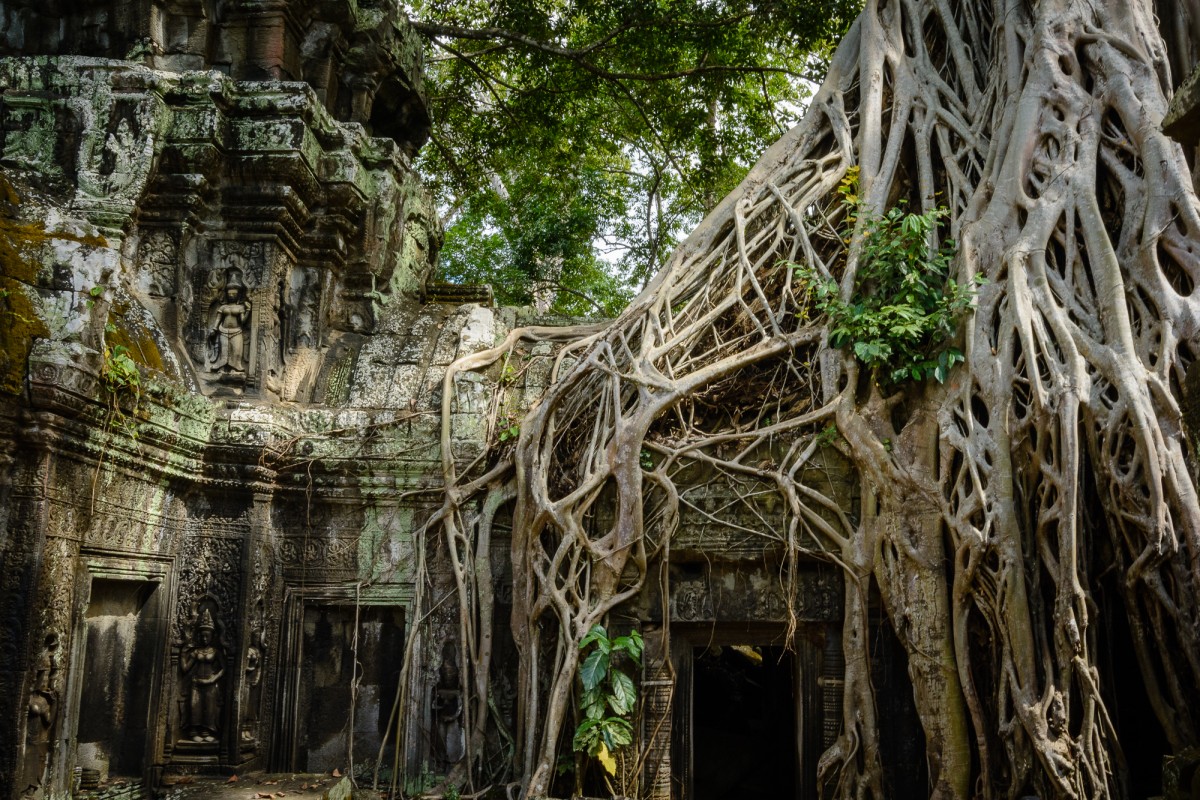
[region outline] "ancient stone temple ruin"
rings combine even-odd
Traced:
[[[443,376],[454,359],[493,345],[512,327],[535,320],[529,310],[491,307],[488,293],[431,282],[441,231],[411,160],[428,135],[418,41],[391,4],[334,0],[310,2],[118,0],[52,3],[22,1],[0,5],[0,165],[3,169],[0,404],[4,460],[0,565],[0,786],[5,796],[63,797],[121,777],[150,790],[181,775],[348,769],[351,742],[360,764],[379,760],[412,776],[446,774],[463,755],[454,613],[433,601],[423,637],[410,637],[417,559],[429,558],[434,596],[451,591],[443,556],[414,552],[412,533],[437,501]],[[656,797],[695,796],[693,785],[711,783],[714,747],[750,768],[763,740],[786,767],[773,789],[812,792],[816,757],[837,732],[840,577],[827,567],[804,573],[800,649],[781,650],[784,600],[762,541],[697,515],[674,550],[673,652],[654,648],[662,601],[649,595],[629,613],[651,644],[645,677]],[[535,355],[516,383],[468,371],[451,383],[452,449],[465,457],[497,443],[483,422],[499,386],[505,403],[528,404],[548,380],[549,350]],[[507,553],[501,512],[493,545],[499,672],[511,667],[512,647],[504,641]],[[413,659],[398,727],[392,715],[404,659]],[[759,664],[737,656],[728,644],[759,647]],[[512,717],[512,697],[499,692],[496,713]],[[725,502],[715,496],[696,500],[702,510]]]
[[[441,235],[437,214],[412,164],[431,127],[422,88],[421,44],[393,3],[376,0],[10,0],[0,4],[0,579],[0,797],[64,798],[124,779],[131,794],[149,794],[184,777],[276,772],[377,772],[412,791],[452,772],[465,755],[455,589],[444,545],[414,536],[441,501],[443,450],[464,461],[502,444],[489,420],[530,406],[551,381],[552,348],[539,344],[518,370],[447,371],[455,360],[493,347],[518,325],[559,325],[525,308],[496,308],[485,288],[443,286],[433,278]],[[613,624],[641,629],[648,649],[640,677],[647,794],[657,800],[716,797],[736,785],[748,796],[815,798],[817,760],[841,729],[842,577],[830,564],[801,563],[790,604],[780,580],[781,549],[763,536],[777,511],[766,501],[734,520],[722,513],[734,495],[754,496],[754,486],[723,487],[698,474],[666,565],[670,583],[650,581]],[[512,605],[511,509],[498,507],[488,550],[478,554],[494,596],[493,734],[482,757],[501,776],[512,751],[516,653],[507,627]],[[925,792],[924,751],[899,646],[881,621],[872,644],[890,789],[897,798]],[[853,473],[832,450],[807,473],[852,512],[861,501]],[[790,606],[797,625],[794,649],[783,647]]]

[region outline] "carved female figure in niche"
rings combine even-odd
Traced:
[[[442,766],[447,768],[461,760],[465,753],[465,733],[462,723],[463,704],[461,694],[460,673],[456,653],[457,644],[452,640],[444,642],[441,662],[438,672],[438,680],[432,705],[436,716],[437,738],[435,745],[435,752]]]
[[[196,624],[193,643],[181,653],[181,668],[188,681],[187,725],[185,730],[194,742],[215,743],[219,727],[220,705],[220,681],[224,673],[224,657],[222,647],[215,642],[215,627],[211,611],[205,607]]]
[[[297,326],[296,347],[301,348],[313,348],[316,344],[316,329],[318,309],[318,293],[320,276],[317,270],[310,267],[305,270],[304,277],[304,284],[299,297],[299,306],[297,314]]]
[[[104,152],[102,157],[101,174],[105,176],[109,193],[118,193],[129,187],[136,179],[136,171],[133,161],[136,145],[135,138],[128,119],[122,117],[115,132],[109,134],[106,139]]]
[[[256,741],[264,662],[265,643],[262,634],[261,622],[253,621],[247,655],[243,683],[243,721],[241,735],[242,742],[252,742]]]
[[[244,374],[246,370],[245,357],[245,331],[250,318],[251,304],[245,297],[245,285],[242,280],[242,272],[239,268],[231,266],[226,269],[224,296],[214,307],[210,315],[210,332],[208,338],[208,371],[224,374]]]
[[[58,705],[57,670],[54,663],[58,642],[58,634],[52,633],[46,637],[42,654],[39,660],[27,707],[26,743],[21,784],[22,794],[28,793],[41,785],[50,746],[51,733]]]

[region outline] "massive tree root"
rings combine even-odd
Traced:
[[[459,562],[464,644],[476,751],[486,722],[490,588],[470,567],[495,505],[478,501],[487,492],[513,498],[514,633],[521,656],[517,759],[527,797],[547,792],[569,708],[581,637],[639,589],[668,544],[685,500],[675,483],[681,472],[702,463],[712,474],[770,485],[783,502],[772,532],[786,548],[790,582],[803,555],[832,560],[844,569],[846,692],[842,735],[820,761],[820,781],[839,797],[884,797],[869,667],[868,592],[874,585],[906,654],[935,797],[1119,797],[1122,754],[1106,703],[1093,572],[1100,551],[1115,570],[1147,694],[1172,749],[1196,745],[1199,676],[1200,516],[1181,413],[1187,372],[1197,352],[1200,210],[1183,150],[1158,130],[1173,83],[1169,63],[1191,63],[1174,36],[1169,51],[1159,24],[1186,31],[1182,10],[1135,0],[889,0],[870,3],[843,43],[804,121],[769,150],[739,189],[718,206],[619,320],[563,349],[555,382],[525,419],[512,460],[469,468],[454,464],[444,440],[448,487],[440,522]],[[866,210],[950,208],[943,234],[958,240],[957,279],[987,278],[961,331],[964,360],[944,384],[912,382],[886,393],[853,357],[833,348],[796,261],[852,292],[862,237],[843,238],[846,211],[834,189],[856,165]],[[856,467],[863,507],[846,509],[799,477],[827,445],[839,448]],[[519,332],[505,346],[452,370],[477,367],[543,332]]]

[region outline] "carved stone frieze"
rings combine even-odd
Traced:
[[[318,533],[310,536],[288,536],[284,538],[280,552],[284,569],[290,573],[308,571],[321,574],[332,573],[353,573],[356,567],[359,548],[359,537],[328,538],[323,534]]]
[[[235,518],[206,517],[189,519],[183,534],[177,566],[177,613],[172,625],[172,640],[181,644],[189,639],[192,617],[207,599],[215,603],[214,622],[220,624],[224,630],[233,630],[238,623],[237,616],[242,577],[242,549],[249,530],[247,521]]]
[[[772,622],[785,620],[788,616],[788,608],[778,571],[771,569],[747,569],[716,562],[700,576],[690,574],[676,577],[671,584],[670,605],[671,619],[680,622],[714,621],[718,619]],[[797,588],[792,608],[799,621],[832,621],[840,618],[842,601],[842,583],[840,575],[827,569],[802,568],[797,577]]]

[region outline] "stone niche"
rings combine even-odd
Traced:
[[[183,294],[189,302],[179,304],[184,315],[183,336],[190,357],[204,385],[217,394],[271,393],[278,397],[283,390],[288,363],[314,350],[320,343],[322,282],[319,270],[298,268],[272,240],[231,240],[205,242],[202,249],[207,251],[187,277],[190,284]]]

